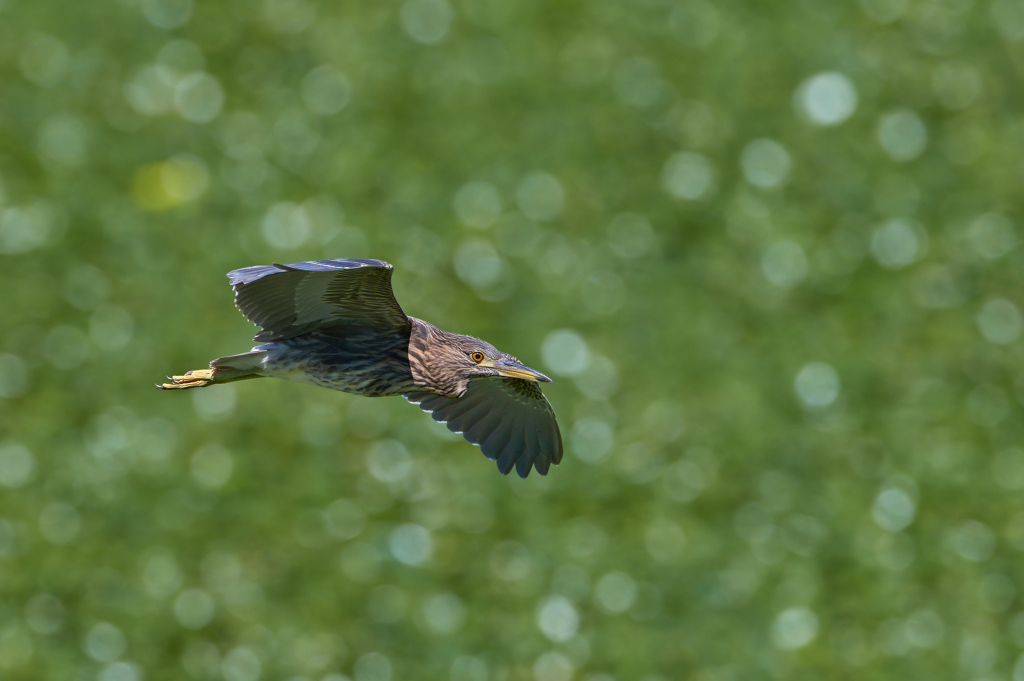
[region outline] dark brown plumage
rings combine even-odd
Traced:
[[[390,284],[392,265],[378,260],[324,260],[282,265],[248,267],[228,273],[237,306],[247,318],[262,329],[253,339],[263,343],[249,352],[212,360],[209,370],[191,371],[157,387],[164,389],[185,389],[260,377],[275,377],[301,381],[371,397],[402,395],[472,443],[480,446],[485,455],[496,462],[502,475],[514,469],[524,479],[534,467],[542,476],[561,461],[563,450],[559,429],[552,409],[537,383],[551,380],[478,338],[446,332],[428,323],[406,315],[395,300]]]

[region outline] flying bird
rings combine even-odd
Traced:
[[[556,416],[538,384],[552,380],[481,339],[447,332],[423,320],[405,315],[391,289],[392,264],[379,260],[339,259],[241,268],[227,273],[239,310],[261,330],[253,340],[261,343],[248,352],[216,359],[205,369],[168,377],[171,382],[158,385],[161,390],[190,389],[261,377],[272,377],[304,382],[367,397],[402,396],[482,450],[504,476],[513,469],[524,479],[533,467],[542,475],[562,460],[563,448]]]

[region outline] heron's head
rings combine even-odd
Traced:
[[[455,336],[447,354],[453,370],[461,377],[466,379],[497,376],[520,379],[537,382],[551,382],[550,378],[541,373],[526,366],[513,356],[498,350],[487,342],[468,336]]]

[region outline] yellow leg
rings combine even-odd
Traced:
[[[185,389],[203,387],[212,383],[217,369],[192,370],[183,375],[169,376],[171,383],[166,383],[156,386],[162,390],[172,389]]]

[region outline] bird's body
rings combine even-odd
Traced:
[[[354,339],[315,331],[299,337],[265,344],[254,348],[259,364],[256,372],[261,376],[304,382],[349,393],[370,397],[400,396],[416,389],[409,363],[408,348],[409,337],[397,334],[390,338],[381,338],[379,346],[370,339]]]
[[[391,265],[379,260],[331,260],[281,265],[248,267],[228,273],[239,309],[262,329],[254,340],[265,341],[248,352],[212,360],[210,368],[173,377],[162,389],[184,389],[260,377],[272,377],[293,380],[369,397],[404,396],[481,448],[489,458],[496,460],[503,475],[514,467],[524,479],[533,466],[543,475],[562,458],[562,442],[553,411],[536,383],[551,380],[482,340],[441,330],[432,324],[404,315],[390,288]]]
[[[292,338],[264,344],[243,355],[225,358],[224,366],[240,364],[236,358],[243,357],[253,362],[254,372],[258,375],[308,383],[349,393],[370,397],[400,396],[419,390],[426,390],[450,397],[458,397],[467,387],[442,372],[432,372],[423,359],[434,340],[445,335],[454,336],[424,321],[409,316],[411,326],[408,333],[368,333],[360,326],[337,326],[329,330],[317,330]]]

